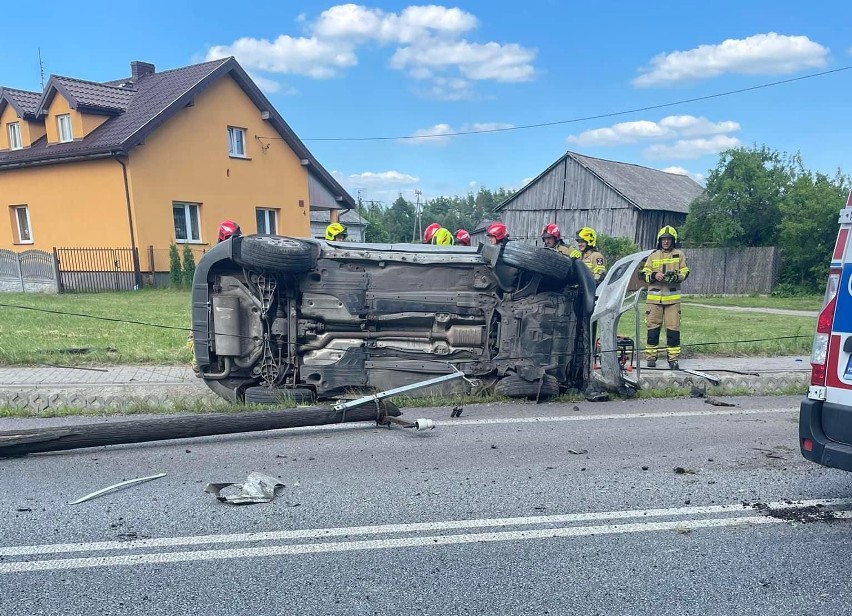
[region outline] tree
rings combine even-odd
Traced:
[[[794,180],[781,203],[782,221],[779,228],[779,245],[782,250],[782,262],[781,281],[805,291],[819,292],[824,286],[838,227],[838,213],[843,207],[850,188],[850,178],[838,170],[833,179],[823,174],[804,171]]]
[[[170,286],[174,288],[179,288],[182,284],[182,270],[179,252],[176,245],[172,242],[169,249],[169,257],[170,263],[169,278]]]
[[[766,147],[738,148],[723,152],[717,165],[709,174],[704,195],[691,204],[689,214],[683,230],[684,240],[694,245],[744,246],[764,246],[773,245],[777,238],[778,226],[781,220],[780,204],[802,164],[797,156],[790,158]]]
[[[408,242],[412,241],[415,213],[413,204],[409,202],[400,194],[389,209],[385,217],[385,227],[387,231],[391,242]]]
[[[196,266],[193,252],[188,244],[184,244],[183,249],[183,263],[181,275],[182,279],[182,286],[189,288],[191,288]]]

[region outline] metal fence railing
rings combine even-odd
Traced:
[[[137,250],[129,248],[54,248],[54,255],[59,269],[59,292],[87,292],[132,290],[140,287],[139,259]]]

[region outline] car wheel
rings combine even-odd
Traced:
[[[245,393],[245,404],[273,404],[292,403],[297,405],[304,404],[313,404],[315,400],[314,392],[310,389],[304,388],[280,389],[261,386],[247,387]]]
[[[550,375],[544,375],[543,382],[538,379],[534,381],[528,381],[515,374],[511,374],[498,381],[495,387],[496,392],[511,398],[523,398],[534,399],[537,397],[541,399],[554,396],[559,394],[559,383],[557,379]]]
[[[560,280],[565,281],[574,274],[572,260],[555,250],[531,246],[517,241],[509,241],[503,249],[501,259],[505,264]]]
[[[234,260],[244,267],[275,271],[279,271],[299,273],[309,271],[315,266],[319,251],[318,245],[302,239],[278,236],[264,235],[255,235],[242,238],[239,249],[239,255],[234,255]]]

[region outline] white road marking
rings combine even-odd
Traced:
[[[26,562],[0,563],[0,573],[10,573],[155,564],[310,554],[365,550],[388,549],[544,539],[677,530],[690,531],[696,529],[759,525],[787,522],[782,519],[765,516],[743,516],[728,518],[636,523],[498,532],[471,534],[441,535],[370,540],[289,545],[197,551],[140,554],[119,556],[45,560]],[[852,512],[838,512],[837,517],[852,518]]]
[[[726,515],[712,520],[687,520],[591,526],[578,525],[570,529],[550,528],[487,533],[426,537],[432,543],[467,543],[479,541],[501,541],[596,534],[665,530],[672,525],[697,524],[701,527],[711,527],[723,522],[727,526],[755,518],[764,520],[766,516],[752,516],[753,509],[738,504],[601,512],[508,518],[437,521],[431,522],[317,529],[289,530],[234,534],[189,536],[120,542],[116,541],[18,546],[0,548],[0,556],[9,557],[34,556],[78,552],[121,550],[125,551],[198,545],[237,543],[257,543],[263,541],[284,541],[298,539],[326,539],[330,537],[452,531],[500,527],[536,526],[656,517],[678,517]],[[199,560],[214,558],[235,558],[257,555],[290,554],[418,546],[422,537],[371,540],[230,549],[174,553],[197,556]],[[137,564],[144,562],[178,562],[166,553],[142,554],[115,557],[94,557],[24,562],[0,563],[0,573],[67,568]],[[771,509],[788,508],[798,509],[819,505],[830,507],[852,507],[852,499],[802,500],[796,503],[776,502],[767,504]],[[470,540],[452,540],[448,537],[470,537]],[[844,518],[852,513],[840,511],[837,515]],[[194,560],[186,555],[181,560]],[[338,546],[330,548],[322,548],[317,546]],[[263,552],[270,549],[283,551]],[[617,530],[623,527],[634,530]]]
[[[782,408],[780,409],[738,409],[662,412],[605,414],[593,415],[549,416],[537,417],[493,418],[467,418],[444,420],[434,420],[435,426],[499,424],[560,422],[569,421],[612,420],[647,419],[682,417],[695,417],[727,415],[731,416],[761,414],[799,413],[799,408]]]

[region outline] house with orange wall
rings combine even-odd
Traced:
[[[188,244],[197,256],[217,241],[218,224],[225,219],[237,220],[244,233],[268,233],[309,238],[311,211],[328,211],[329,219],[336,220],[339,211],[353,208],[356,202],[317,161],[233,57],[160,72],[150,63],[133,61],[130,77],[103,83],[52,75],[41,93],[0,87],[0,209],[0,248],[51,250],[55,247],[121,247],[138,249],[142,271],[169,271],[168,252],[170,244]]]

